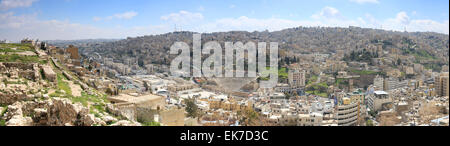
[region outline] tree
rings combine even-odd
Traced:
[[[189,117],[195,118],[198,117],[199,113],[198,111],[198,107],[195,103],[195,99],[193,98],[188,98],[190,99],[185,99],[184,101],[186,105],[186,110],[188,118]]]
[[[243,115],[242,116],[240,119],[240,123],[241,121],[242,125],[247,126],[261,125],[261,118],[257,112],[250,108],[247,108],[240,111],[239,110],[239,115]]]
[[[366,126],[374,126],[373,121],[371,120],[367,120],[366,122]]]

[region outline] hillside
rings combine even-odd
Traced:
[[[223,48],[224,42],[229,41],[235,42],[238,41],[248,42],[246,41],[271,42],[279,42],[279,49],[288,53],[281,53],[281,55],[286,54],[309,54],[314,52],[332,54],[341,50],[348,54],[352,51],[365,49],[372,45],[382,45],[383,50],[398,49],[402,49],[404,56],[411,52],[411,55],[417,56],[417,60],[431,58],[448,64],[449,36],[442,34],[427,32],[397,32],[373,29],[355,27],[343,28],[336,28],[314,27],[309,28],[303,27],[300,27],[271,32],[266,31],[262,32],[247,32],[237,31],[210,33],[202,34],[202,43],[213,40],[220,42]],[[141,65],[150,63],[163,64],[168,64],[174,56],[168,56],[168,51],[171,45],[177,41],[182,41],[186,42],[192,46],[192,36],[193,32],[175,32],[166,34],[145,36],[132,38],[111,42],[87,43],[80,45],[83,54],[89,55],[93,52],[99,53],[103,56],[114,58],[115,61],[122,62],[130,57],[138,59]]]

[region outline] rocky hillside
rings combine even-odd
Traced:
[[[0,44],[0,126],[92,126],[99,125],[103,126],[112,125],[120,125],[124,126],[131,125],[140,125],[140,123],[130,121],[119,114],[113,114],[118,112],[106,98],[106,94],[89,87],[79,80],[76,75],[52,59],[42,50],[29,44]]]

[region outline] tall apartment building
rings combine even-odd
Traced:
[[[440,97],[447,96],[449,96],[449,72],[444,72],[437,76],[435,78],[435,83],[436,95]]]
[[[305,84],[306,81],[305,77],[306,75],[306,71],[304,70],[297,69],[293,70],[290,70],[288,74],[288,78],[290,86],[293,87],[303,87],[307,84]]]

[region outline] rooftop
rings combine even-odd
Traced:
[[[388,93],[384,91],[374,91],[374,94],[381,95],[388,95]]]
[[[112,97],[107,98],[112,101],[121,102],[138,103],[144,102],[147,101],[159,99],[164,97],[156,95],[151,94],[138,96],[133,96],[126,94],[120,94],[120,95]]]

